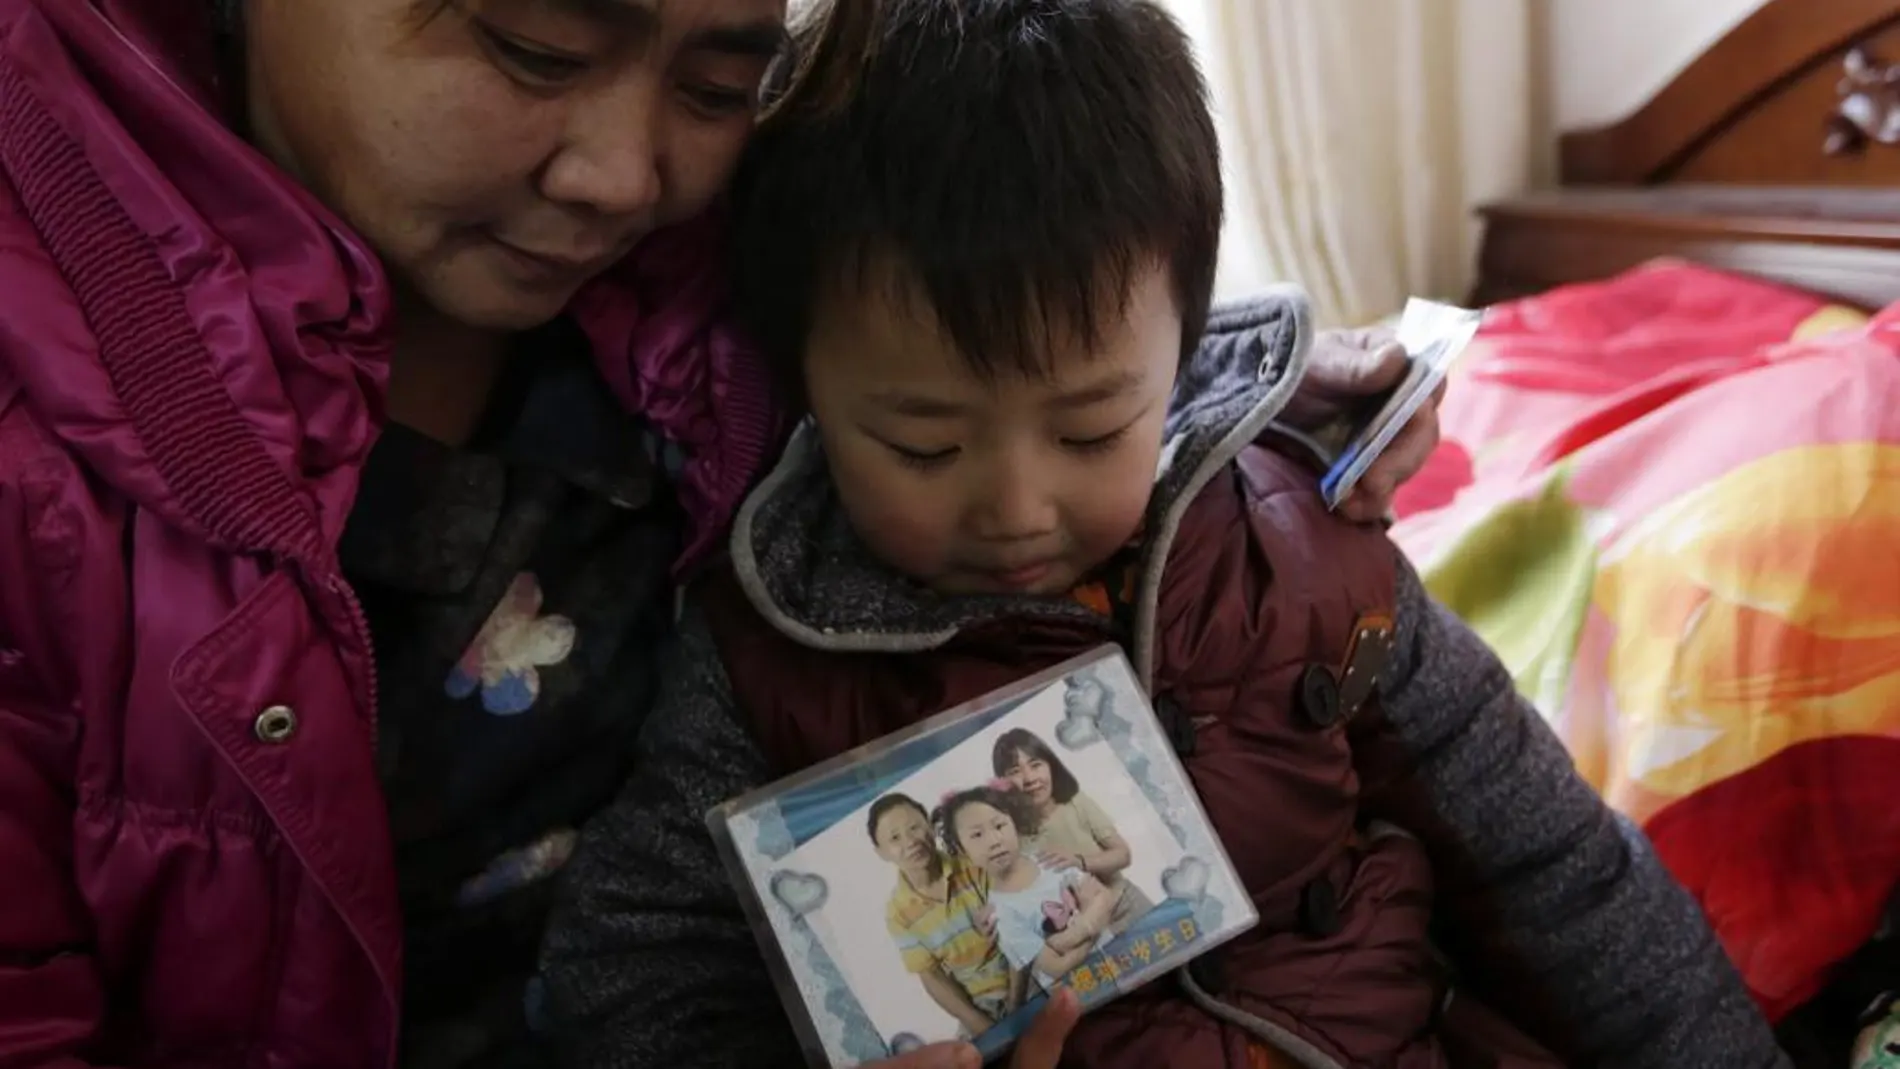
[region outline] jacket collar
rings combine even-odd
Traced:
[[[780,632],[805,645],[822,650],[904,652],[935,648],[966,628],[1007,616],[1072,617],[1089,613],[1072,599],[981,596],[939,597],[897,574],[873,557],[852,530],[837,499],[814,427],[800,426],[782,461],[742,506],[731,540],[732,565],[749,600]],[[1287,402],[1303,374],[1311,334],[1307,301],[1301,292],[1290,287],[1216,313],[1200,346],[1183,368],[1171,400],[1163,457],[1148,508],[1134,642],[1138,670],[1151,645],[1162,567],[1188,505],[1224,465],[1259,437]]]
[[[0,92],[9,118],[0,134],[0,159],[20,202],[0,225],[0,238],[26,254],[8,265],[6,286],[32,314],[12,317],[0,350],[38,410],[99,477],[167,520],[227,548],[289,556],[321,556],[339,532],[354,472],[374,439],[385,363],[388,288],[373,256],[316,202],[224,127],[170,62],[179,52],[148,40],[160,23],[114,24],[91,4],[36,0],[0,0]]]

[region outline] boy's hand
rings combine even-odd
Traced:
[[[1281,418],[1293,427],[1311,434],[1339,421],[1364,419],[1382,395],[1395,388],[1407,372],[1408,356],[1391,329],[1380,327],[1320,332],[1312,345],[1306,376]],[[1389,511],[1396,489],[1419,471],[1439,442],[1437,408],[1445,390],[1443,382],[1363,475],[1339,509],[1344,516],[1357,522],[1378,522]]]
[[[1081,1014],[1079,999],[1072,990],[1065,987],[1058,990],[1045,1005],[1014,1048],[1009,1064],[1010,1069],[1056,1069],[1067,1037]]]
[[[1048,1001],[1018,1041],[1009,1060],[1009,1069],[1056,1069],[1067,1037],[1080,1015],[1080,1004],[1073,991],[1063,987]],[[929,1045],[893,1058],[868,1064],[864,1069],[980,1069],[982,1060],[974,1046],[963,1042],[946,1042]]]

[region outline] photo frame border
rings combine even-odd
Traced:
[[[1104,644],[711,808],[705,818],[719,853],[738,889],[741,906],[760,941],[767,969],[784,1002],[807,1061],[817,1069],[875,1060],[903,1052],[871,1022],[854,990],[817,935],[790,907],[766,902],[773,867],[798,846],[784,820],[783,802],[852,770],[874,767],[924,738],[961,726],[966,729],[934,758],[902,765],[901,782],[1016,711],[1049,687],[1098,666],[1119,662],[1119,670],[1141,702],[1140,723],[1102,736],[1183,854],[1202,860],[1208,869],[1206,886],[1193,910],[1202,937],[1194,954],[1149,964],[1116,980],[1112,993],[1083,999],[1086,1011],[1176,969],[1254,926],[1258,918],[1187,774],[1121,646]],[[973,1040],[987,1060],[1011,1046],[1047,993],[1043,993]],[[1178,797],[1158,798],[1157,773],[1179,785]],[[808,943],[799,963],[789,953],[793,941]],[[821,1023],[812,1007],[826,1005],[834,1020]],[[849,1005],[834,1004],[842,991]]]

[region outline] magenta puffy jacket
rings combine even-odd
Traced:
[[[369,636],[333,552],[378,426],[388,299],[379,266],[347,230],[219,123],[202,71],[208,43],[195,0],[0,0],[0,1067],[90,1065],[375,1067],[393,1062],[401,939],[391,848],[373,757],[376,689]],[[692,451],[681,489],[701,548],[712,543],[776,433],[764,374],[712,317],[719,287],[711,219],[655,237],[576,306],[616,391]]]

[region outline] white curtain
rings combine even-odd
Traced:
[[[1229,215],[1218,287],[1221,296],[1239,296],[1274,281],[1291,280],[1307,288],[1323,325],[1355,325],[1395,313],[1409,294],[1460,300],[1471,278],[1478,228],[1470,213],[1478,203],[1524,189],[1545,150],[1536,135],[1539,85],[1533,77],[1534,0],[1164,0],[1194,37],[1215,98],[1225,157]]]

